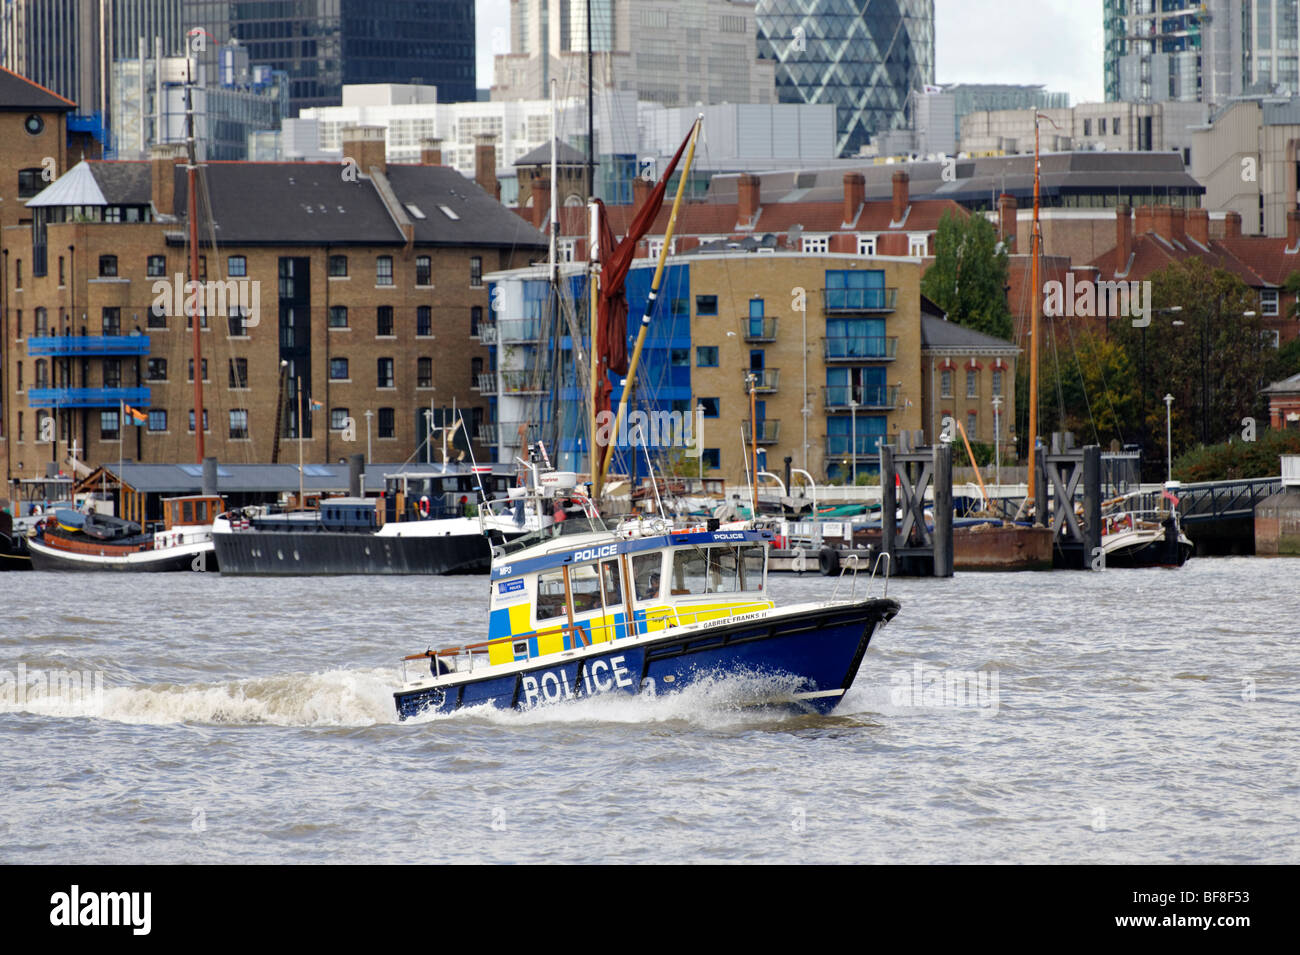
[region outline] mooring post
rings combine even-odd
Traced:
[[[938,577],[952,577],[954,572],[953,549],[952,455],[952,445],[942,442],[933,448],[933,510],[934,520],[933,543],[933,576]]]
[[[893,445],[881,445],[881,492],[882,552],[888,554],[891,573],[896,571],[894,550],[895,546],[896,518],[896,472],[894,456],[895,449]]]
[[[1035,476],[1035,508],[1034,525],[1039,526],[1049,526],[1047,502],[1048,498],[1047,487],[1047,470],[1045,458],[1045,449],[1040,441],[1036,457],[1037,472]]]
[[[1088,445],[1083,450],[1083,477],[1084,539],[1085,544],[1084,567],[1092,566],[1092,561],[1097,554],[1101,545],[1101,489],[1100,485],[1101,465],[1101,450],[1099,445]]]
[[[218,459],[214,456],[205,456],[202,462],[201,481],[201,493],[206,496],[215,496],[218,492]]]

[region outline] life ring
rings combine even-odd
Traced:
[[[820,571],[823,576],[831,576],[837,574],[840,570],[840,557],[838,551],[824,546],[819,553],[819,567]]]
[[[417,508],[419,514],[422,519],[428,519],[430,512],[430,504],[428,496],[422,496],[419,501]]]

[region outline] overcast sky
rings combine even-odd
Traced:
[[[1049,90],[1070,92],[1072,103],[1102,100],[1102,41],[1101,0],[936,0],[936,78],[938,82],[981,82],[1044,83]],[[509,51],[507,0],[477,0],[478,85],[485,88],[491,84],[493,53]]]

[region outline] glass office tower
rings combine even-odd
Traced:
[[[838,117],[837,147],[841,155],[854,155],[877,132],[909,126],[912,93],[935,81],[934,0],[825,0],[813,4],[803,0],[757,0],[759,56],[777,61],[776,82],[780,102],[835,103]]]

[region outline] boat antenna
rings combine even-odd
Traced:
[[[754,481],[751,475],[748,447],[745,438],[745,430],[741,426],[740,433],[747,485],[748,485],[751,504],[751,522],[757,518],[757,510],[754,483]]]
[[[638,424],[637,432],[641,438],[641,445],[647,464],[656,502],[657,509],[661,518],[667,521],[669,517],[665,511],[659,491],[659,479],[655,472],[655,468],[650,456],[644,428]]]
[[[471,467],[480,496],[481,501],[485,503],[489,500],[482,480],[482,476],[478,469],[474,453],[472,448],[473,442],[467,440],[468,451],[471,461]],[[460,420],[460,426],[464,429],[463,411],[457,413]]]

